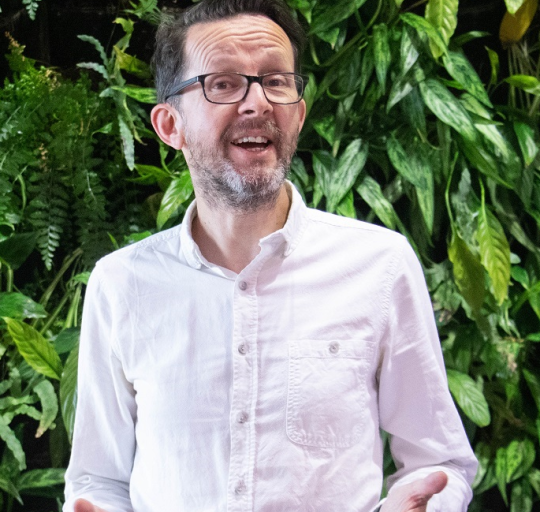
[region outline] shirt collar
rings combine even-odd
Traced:
[[[298,244],[306,224],[307,218],[307,208],[300,194],[296,188],[290,181],[286,181],[285,185],[291,201],[290,207],[285,225],[279,230],[267,236],[260,240],[260,246],[263,248],[268,245],[276,248],[281,246],[283,258],[289,256]],[[199,248],[193,239],[192,232],[192,224],[197,214],[196,199],[187,208],[180,230],[181,249],[188,265],[195,269],[199,269],[203,266],[209,266],[208,262],[201,253]]]

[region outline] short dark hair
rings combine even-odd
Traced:
[[[185,66],[185,42],[188,29],[195,24],[217,21],[243,14],[261,15],[267,17],[281,27],[287,35],[292,45],[296,72],[300,71],[300,58],[303,50],[305,39],[304,31],[283,0],[203,0],[184,11],[178,17],[164,17],[157,31],[155,51],[152,59],[158,103],[163,102],[174,87],[182,78]]]

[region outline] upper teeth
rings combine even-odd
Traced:
[[[255,143],[267,143],[269,140],[265,137],[260,136],[256,137],[253,137],[249,136],[251,137],[246,137],[240,138],[234,141],[232,141],[236,144],[244,143],[248,142]]]

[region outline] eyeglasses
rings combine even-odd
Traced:
[[[180,83],[173,93],[167,96],[166,100],[180,93],[189,86],[198,82],[202,84],[203,93],[207,101],[218,104],[233,104],[244,100],[248,93],[250,86],[253,82],[260,84],[267,100],[272,103],[285,105],[298,103],[302,98],[308,77],[294,73],[270,73],[259,76],[252,76],[231,72],[222,72],[199,75]]]

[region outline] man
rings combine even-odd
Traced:
[[[448,390],[432,310],[419,263],[403,237],[388,230],[306,208],[296,190],[285,179],[305,117],[304,82],[298,71],[302,34],[281,0],[203,0],[178,20],[159,29],[155,58],[158,105],[152,110],[152,123],[163,141],[184,153],[197,195],[182,224],[104,258],[93,272],[86,297],[80,350],[79,397],[72,456],[67,475],[65,511],[207,512],[242,511],[275,512],[371,512],[381,506],[383,448],[378,429],[387,431],[397,468],[382,512],[466,511],[476,464]]]

